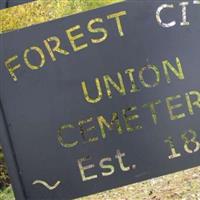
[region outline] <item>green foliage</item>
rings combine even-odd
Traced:
[[[3,155],[2,149],[0,146],[0,189],[3,189],[7,187],[8,185],[9,187],[10,181],[6,167],[5,162]]]
[[[0,190],[0,200],[15,200],[13,192],[11,187],[9,187],[3,190]]]
[[[66,16],[68,16],[72,14],[75,14],[93,9],[104,6],[121,1],[123,0],[63,0],[38,0],[28,4],[24,4],[18,7],[18,6],[7,9],[1,10],[0,13],[0,33],[6,32],[26,27],[36,24],[42,23],[60,18]]]

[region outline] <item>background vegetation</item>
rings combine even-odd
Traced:
[[[1,146],[0,148],[0,200],[10,200],[14,199],[11,187],[9,187],[10,183],[10,178],[9,178],[5,162]]]
[[[13,7],[11,8],[0,11],[0,20],[1,24],[0,29],[0,33],[14,30],[22,28],[36,24],[41,23],[73,14],[79,13],[82,12],[100,7],[111,4],[117,2],[124,1],[122,0],[38,0],[31,3]]]
[[[3,189],[7,187],[8,186],[9,186],[10,179],[9,178],[6,167],[5,162],[3,155],[2,149],[0,146],[0,189]]]

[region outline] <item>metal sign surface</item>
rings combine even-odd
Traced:
[[[199,1],[192,1],[185,3],[170,1],[127,1],[102,8],[64,18],[1,35],[1,50],[0,94],[4,125],[1,129],[1,134],[14,184],[19,183],[15,188],[18,199],[41,200],[70,199],[129,184],[200,165],[200,82],[199,78],[200,68],[200,5]]]

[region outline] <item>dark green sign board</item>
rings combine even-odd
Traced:
[[[64,18],[1,35],[1,58],[0,91],[2,117],[0,131],[17,199],[40,200],[55,200],[70,199],[133,183],[200,165],[200,128],[199,124],[200,114],[200,37],[200,1],[183,2],[169,1],[127,1],[102,8]]]

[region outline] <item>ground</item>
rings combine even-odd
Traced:
[[[195,168],[180,172],[161,177],[153,179],[139,183],[119,188],[86,197],[78,199],[81,200],[200,200],[200,167]],[[0,191],[0,200],[14,200],[12,193],[11,186],[3,191]]]

